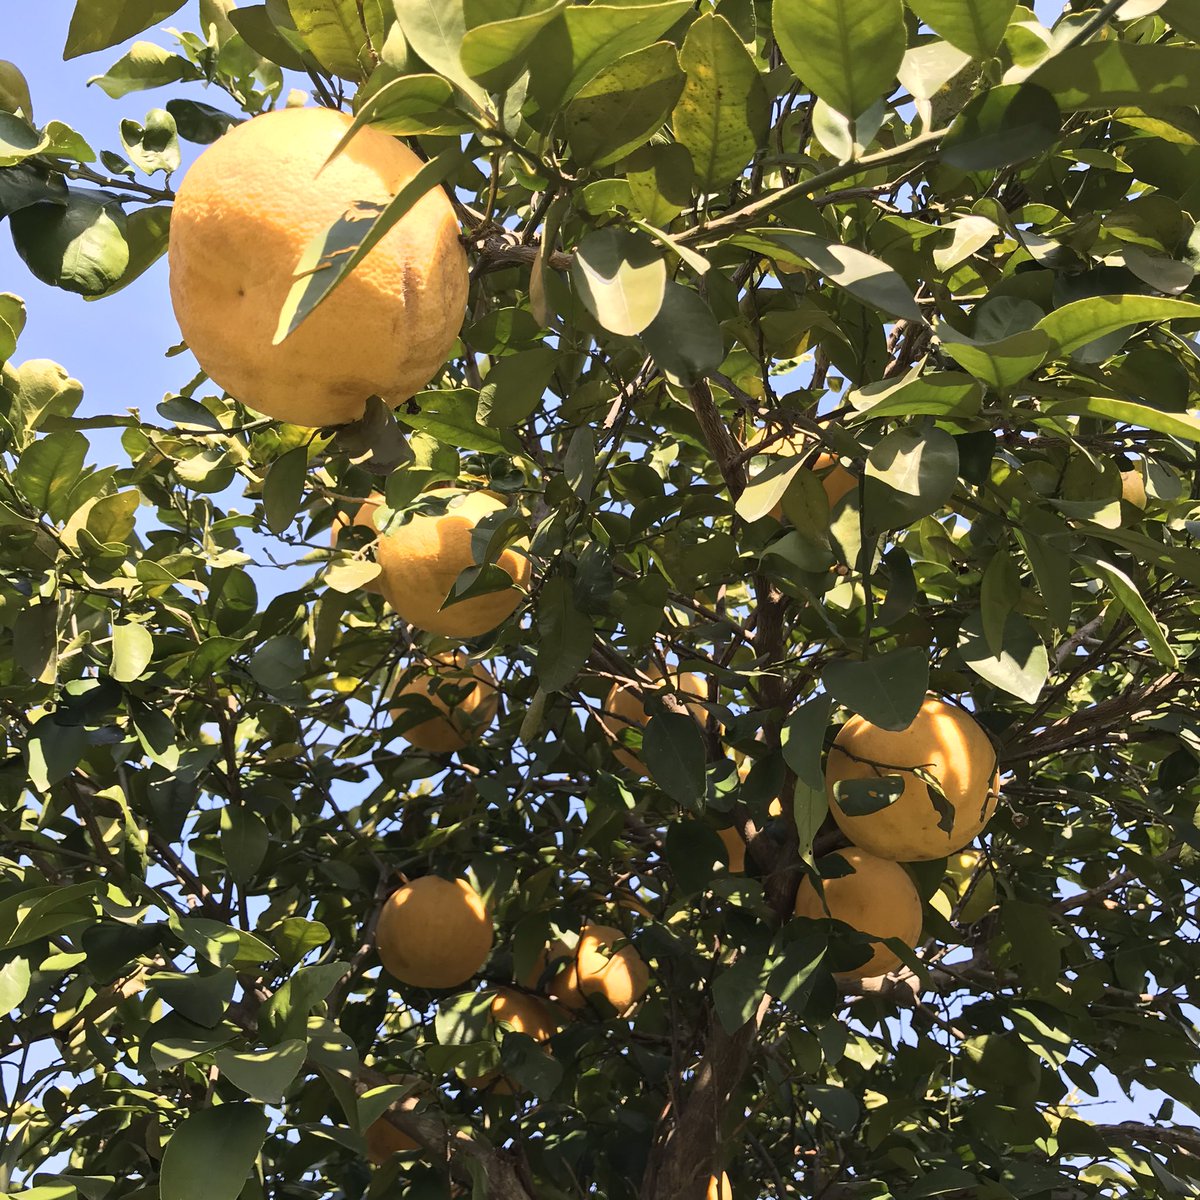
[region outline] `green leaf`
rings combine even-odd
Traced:
[[[645,727],[640,756],[653,780],[667,795],[685,805],[693,805],[703,798],[706,789],[705,778],[706,753],[701,728],[692,715],[661,710],[651,718]]]
[[[989,650],[994,654],[1000,654],[1003,648],[1003,635],[1009,613],[1017,608],[1021,596],[1020,573],[1016,563],[1007,552],[1001,551],[994,554],[984,570],[980,587],[980,602],[984,639]]]
[[[269,1126],[268,1117],[258,1105],[247,1103],[228,1103],[191,1112],[176,1128],[166,1146],[162,1160],[159,1185],[161,1200],[237,1200],[254,1166]]]
[[[493,21],[468,30],[463,39],[460,52],[460,61],[468,76],[484,85],[491,92],[504,92],[530,65],[530,47],[540,31],[562,11],[568,0],[559,0],[553,6],[503,20]]]
[[[9,221],[15,247],[32,274],[44,283],[84,295],[98,295],[110,289],[125,274],[131,253],[125,236],[126,218],[119,205],[77,192],[70,192],[66,204],[42,203],[24,207],[10,216]]]
[[[304,669],[304,650],[300,642],[289,634],[269,638],[250,659],[249,668],[250,674],[263,688],[276,694],[287,691],[300,677]]]
[[[825,738],[833,698],[828,695],[819,695],[798,706],[789,716],[786,723],[786,739],[783,746],[784,761],[798,778],[812,788],[824,788],[824,773],[821,766]]]
[[[900,774],[838,780],[834,787],[834,795],[841,809],[848,815],[855,817],[869,815],[887,808],[899,798],[905,788],[905,780]]]
[[[692,895],[706,888],[714,877],[714,864],[722,862],[727,858],[727,851],[715,830],[704,821],[690,818],[671,823],[667,828],[663,850],[667,864],[675,878],[681,897]]]
[[[1200,441],[1200,420],[1185,413],[1164,412],[1158,409],[1109,397],[1079,397],[1047,404],[1044,410],[1048,415],[1070,414],[1111,420],[1151,430],[1192,442]]]
[[[407,43],[429,67],[455,84],[483,110],[488,106],[486,91],[469,76],[462,63],[460,52],[467,33],[462,0],[394,0],[397,23]]]
[[[1022,331],[995,342],[977,343],[956,333],[944,324],[937,332],[945,353],[979,380],[1000,391],[1006,391],[1026,377],[1045,361],[1053,346],[1050,337],[1040,329]]]
[[[766,138],[770,107],[767,93],[755,63],[739,36],[722,16],[708,11],[691,24],[678,58],[687,78],[671,119],[676,139],[690,151],[695,170],[696,187],[702,192],[720,192],[739,176]]]
[[[1059,355],[1068,354],[1110,333],[1142,323],[1178,319],[1200,320],[1200,304],[1172,298],[1130,294],[1088,297],[1057,307],[1037,323],[1036,329],[1049,337]]]
[[[895,316],[924,323],[912,291],[899,273],[880,260],[856,248],[800,231],[758,228],[731,240],[736,244],[758,250],[782,263],[800,267],[812,267],[865,304]]]
[[[540,687],[547,692],[560,691],[571,683],[587,661],[594,641],[594,628],[590,617],[574,606],[571,583],[562,576],[554,576],[546,582],[539,596],[537,613],[538,633],[536,669]]]
[[[928,691],[929,673],[929,654],[923,647],[907,647],[862,661],[834,661],[826,666],[821,676],[824,687],[837,701],[880,728],[895,731],[905,731],[915,718]]]
[[[1115,565],[1099,559],[1076,556],[1103,581],[1144,636],[1155,658],[1162,664],[1171,669],[1178,668],[1178,658],[1168,642],[1165,629],[1156,618],[1144,599],[1133,579]]]
[[[596,453],[595,440],[590,428],[586,426],[580,426],[573,433],[563,461],[564,477],[572,492],[581,499],[585,501],[590,498],[596,468]]]
[[[773,32],[784,58],[801,82],[834,109],[853,120],[891,90],[904,55],[907,41],[901,0],[776,0],[772,10]]]
[[[1164,106],[1191,106],[1200,90],[1200,47],[1193,45],[1165,45],[1145,44],[1113,38],[1088,42],[1059,52],[1038,68],[1030,78],[1031,82],[1049,91],[1061,108],[1068,111],[1106,109],[1127,106],[1144,108],[1151,103],[1158,109]]]
[[[367,98],[331,156],[335,156],[346,147],[360,128],[366,125],[396,136],[409,136],[435,131],[440,133],[469,132],[475,125],[454,108],[454,90],[450,83],[436,74],[412,74],[393,79]]]
[[[183,6],[185,0],[77,0],[69,25],[63,56],[67,60],[115,46],[171,16]]]
[[[271,937],[283,962],[290,966],[295,965],[312,950],[326,943],[331,935],[328,929],[322,922],[299,917],[289,917],[270,930]]]
[[[541,405],[546,388],[553,377],[561,357],[560,351],[549,346],[539,345],[528,350],[496,359],[483,382],[478,398],[477,420],[485,425],[501,429],[516,425],[528,419]]]
[[[766,955],[743,953],[732,965],[722,970],[713,982],[711,989],[714,1007],[721,1024],[728,1034],[736,1033],[752,1016],[766,991],[768,978],[779,961]]]
[[[144,124],[130,119],[121,120],[120,131],[122,145],[130,159],[148,176],[160,170],[168,176],[180,166],[181,153],[174,119],[166,109],[152,109],[146,116]]]
[[[97,883],[89,882],[45,889],[35,889],[9,898],[0,905],[0,937],[4,937],[2,949],[11,949],[55,935],[68,927],[93,916],[95,912]],[[10,930],[5,918],[10,914],[5,910],[11,902],[14,919]]]
[[[624,56],[655,42],[694,8],[689,0],[668,0],[664,3],[642,4],[612,4],[596,3],[567,6],[559,20],[546,25],[535,42],[532,57],[539,68],[530,75],[529,90],[545,112],[554,112],[611,63]]]
[[[1035,702],[1045,683],[1049,668],[1047,651],[1030,622],[1016,610],[1009,613],[1004,626],[1001,652],[993,653],[984,634],[982,613],[976,608],[965,618],[960,628],[958,646],[963,658],[976,673],[994,686],[1029,703]]]
[[[235,971],[230,967],[225,967],[209,974],[186,974],[170,971],[160,971],[147,978],[148,985],[173,1009],[189,1021],[205,1028],[214,1028],[219,1024],[232,999],[237,980]]]
[[[798,455],[773,455],[767,465],[753,476],[736,502],[735,511],[744,521],[757,521],[777,508],[803,464],[803,458]]]
[[[289,1040],[304,1037],[307,1026],[308,1015],[317,1004],[321,1003],[346,972],[347,964],[343,962],[332,962],[299,969],[277,989],[265,1003],[260,1013],[259,1029],[265,1041],[273,1045]]]
[[[151,42],[139,41],[104,75],[91,77],[87,83],[96,85],[112,99],[119,99],[132,92],[165,86],[177,82],[202,79],[202,75],[199,69],[186,58],[173,54]]]
[[[288,11],[304,44],[325,70],[333,75],[360,83],[366,76],[367,36],[359,17],[358,0],[287,0]]]
[[[1061,136],[1061,115],[1053,97],[1046,90],[1029,83],[995,87],[970,101],[954,120],[940,147],[939,154],[943,161],[964,171],[980,171],[1012,165],[1032,157],[1056,144]]]
[[[128,262],[120,276],[102,292],[84,296],[88,300],[97,300],[112,295],[128,286],[148,270],[167,250],[172,207],[163,205],[137,209],[127,216],[124,234],[128,248]]]
[[[211,144],[231,128],[241,122],[239,117],[199,101],[176,98],[166,102],[165,107],[175,121],[178,136],[184,140],[203,145]],[[233,13],[244,13],[246,9],[236,9]]]
[[[236,1086],[253,1099],[270,1104],[279,1104],[306,1059],[307,1045],[303,1039],[290,1039],[269,1049],[242,1053],[229,1048],[218,1051],[214,1058],[215,1066]]]
[[[6,960],[0,967],[0,1015],[8,1016],[23,1002],[29,990],[31,979],[31,971],[29,958],[19,955],[5,955]]]
[[[819,786],[814,786],[804,780],[798,778],[793,792],[792,813],[797,832],[797,852],[804,860],[810,860],[815,837],[829,812],[827,791],[823,783]]]
[[[668,119],[683,89],[685,77],[680,67],[676,48],[669,43],[658,42],[620,58],[606,67],[576,93],[564,112],[564,130],[576,161],[582,165],[602,166],[613,162],[647,141]]]
[[[110,672],[113,679],[123,683],[133,682],[139,678],[153,657],[154,643],[152,633],[144,625],[133,622],[114,622],[112,636],[112,658]]]
[[[615,334],[629,336],[641,333],[658,314],[666,289],[667,276],[665,259],[656,247],[644,237],[610,226],[587,234],[578,245],[571,266],[572,282],[589,310],[604,328]]]
[[[672,382],[682,386],[690,386],[717,369],[725,357],[724,341],[721,329],[710,308],[695,290],[673,281],[668,281],[658,313],[641,334],[643,342],[658,367]]]
[[[907,0],[909,6],[922,21],[948,42],[977,60],[984,60],[993,55],[1003,38],[1016,6],[1016,0]]]
[[[261,865],[268,849],[269,835],[266,825],[255,813],[243,807],[226,805],[221,811],[220,836],[221,849],[232,877],[238,883],[244,885],[250,882]]]
[[[878,441],[868,455],[864,484],[864,500],[866,520],[873,528],[901,528],[941,508],[953,493],[957,482],[959,461],[957,444],[949,433],[935,426],[926,429],[910,426],[895,430]]]
[[[273,343],[278,345],[303,321],[364,258],[367,254],[426,193],[439,185],[460,166],[463,160],[463,151],[455,144],[424,164],[386,205],[360,202],[309,243],[295,267],[293,284],[282,307]]]
[[[397,411],[397,418],[403,425],[431,436],[447,446],[486,453],[503,453],[506,447],[503,436],[492,429],[480,425],[475,417],[480,397],[473,391],[466,389],[419,392],[412,402],[421,406],[421,412],[411,413],[405,409]]]
[[[44,151],[48,145],[49,138],[38,132],[30,123],[23,119],[5,112],[0,112],[0,169],[13,166]]]
[[[79,431],[62,431],[45,436],[27,447],[13,471],[13,479],[23,496],[37,511],[49,513],[54,519],[63,520],[70,514],[64,511],[65,498],[81,473],[88,448],[87,438]]]
[[[272,12],[279,12],[277,4],[258,4],[234,8],[228,14],[230,22],[251,49],[268,60],[287,70],[302,71],[317,65],[298,48],[299,36],[295,31],[289,13],[286,19],[296,44],[283,33],[272,18]],[[286,4],[282,4],[283,12],[286,13]]]
[[[846,418],[849,422],[902,416],[969,417],[978,415],[983,399],[983,389],[977,380],[957,372],[948,371],[905,377],[897,381],[886,380],[866,385],[850,394],[846,399],[859,411]]]
[[[263,482],[262,497],[267,526],[274,534],[283,534],[291,525],[304,499],[304,488],[308,466],[308,452],[306,446],[298,446],[288,451],[270,465]]]

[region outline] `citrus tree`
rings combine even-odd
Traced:
[[[0,1190],[33,1200],[374,1197],[841,1198],[1189,1196],[1200,1187],[1195,1009],[1199,726],[1191,664],[1200,610],[1196,389],[1200,386],[1200,17],[1192,0],[1075,0],[1053,15],[1004,0],[671,0],[573,4],[558,0],[77,0],[65,55],[109,53],[93,83],[110,98],[161,88],[171,97],[94,149],[0,63],[0,212],[35,277],[100,302],[146,271],[181,323],[179,390],[159,402],[130,377],[120,412],[87,404],[65,333],[60,364],[21,358],[22,300],[0,299]],[[1141,1118],[1106,1122],[1100,1101],[1126,1092]]]

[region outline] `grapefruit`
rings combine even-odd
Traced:
[[[602,925],[588,925],[583,928],[575,952],[551,982],[548,991],[552,997],[571,1010],[580,1010],[586,1007],[591,996],[602,996],[619,1015],[627,1012],[646,991],[649,983],[649,968],[621,929]],[[551,953],[551,959],[561,957],[561,953]]]
[[[855,845],[880,857],[906,862],[939,859],[963,848],[979,834],[990,819],[998,799],[997,756],[985,732],[966,711],[929,696],[908,728],[897,732],[882,729],[855,715],[840,730],[827,758],[826,783],[831,811],[839,827]],[[893,802],[877,811],[855,816],[847,813],[836,798],[835,785],[844,780],[881,778],[895,775],[903,779],[903,790]],[[936,782],[954,814],[949,833],[938,825],[943,818],[926,783],[914,773],[914,767],[928,773]]]
[[[824,902],[807,875],[798,890],[795,905],[795,915],[816,919],[829,918],[840,921],[861,932],[879,938],[897,938],[912,948],[918,943],[922,926],[922,909],[919,895],[908,873],[896,862],[876,857],[854,846],[837,852],[853,873],[823,880]],[[852,970],[834,973],[840,978],[855,979],[874,977],[892,971],[901,961],[881,942],[875,942],[873,955],[865,964]]]
[[[463,600],[441,609],[462,571],[476,564],[471,535],[480,521],[508,507],[490,492],[449,490],[437,493],[450,501],[444,513],[416,515],[402,523],[397,516],[379,536],[375,544],[376,561],[380,564],[379,589],[391,607],[408,623],[427,632],[457,638],[475,637],[496,628],[516,610],[523,595],[517,588],[527,586],[531,571],[529,558],[515,547],[529,548],[525,539],[503,550],[497,562],[516,586]],[[356,516],[356,521],[374,527],[375,506],[366,502]]]
[[[431,875],[417,878],[391,894],[383,906],[375,933],[376,948],[384,968],[400,982],[426,988],[457,987],[477,973],[487,959],[494,941],[491,920],[481,897],[464,879],[450,881]]]
[[[437,373],[452,349],[465,313],[469,274],[452,205],[441,187],[426,192],[338,287],[277,345],[273,340],[300,260],[311,241],[356,205],[366,205],[360,225],[365,235],[371,215],[393,198],[423,166],[421,159],[397,140],[369,126],[358,131],[337,158],[327,161],[351,123],[350,116],[324,107],[273,110],[236,126],[200,154],[178,188],[171,219],[168,252],[171,300],[183,336],[205,373],[236,399],[267,416],[305,426],[338,425],[362,417],[367,399],[374,394],[393,406],[411,397]]]
[[[434,656],[434,671],[418,668],[410,669],[392,699],[407,697],[423,698],[440,713],[406,729],[400,735],[416,748],[433,753],[448,753],[462,749],[478,738],[495,717],[498,707],[498,689],[496,679],[479,663],[472,664],[465,653],[459,652]],[[392,718],[404,718],[413,711],[407,706],[392,708]]]

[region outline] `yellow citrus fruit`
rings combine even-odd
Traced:
[[[420,1150],[419,1144],[403,1133],[385,1118],[381,1117],[371,1124],[365,1132],[368,1158],[374,1165],[381,1165],[389,1160],[394,1153],[410,1153]]]
[[[718,834],[726,848],[729,860],[728,869],[731,873],[743,873],[745,868],[745,860],[747,847],[736,827],[728,827],[717,830]]]
[[[620,929],[602,925],[588,925],[582,929],[577,947],[570,960],[554,978],[548,989],[550,995],[570,1010],[580,1010],[587,1006],[589,997],[601,996],[620,1014],[624,1014],[646,991],[649,981],[649,973],[647,965]],[[618,949],[612,950],[619,943],[625,943]]]
[[[486,961],[493,944],[492,922],[481,897],[463,879],[451,881],[435,876],[423,876],[394,891],[384,904],[375,933],[376,948],[383,966],[397,981],[430,989],[459,986],[474,975]]]
[[[880,857],[906,862],[938,859],[961,849],[983,830],[994,811],[999,796],[995,751],[983,730],[969,714],[932,696],[926,699],[913,722],[903,731],[886,731],[855,715],[840,730],[827,758],[826,781],[831,811],[839,827],[854,844]],[[903,778],[903,791],[890,805],[869,814],[852,816],[843,811],[835,796],[835,785],[842,780],[879,778],[895,774]],[[939,828],[940,814],[925,782],[912,772],[919,767],[935,779],[954,813],[951,833]]]
[[[1140,469],[1135,469],[1120,472],[1121,481],[1122,499],[1140,509],[1145,509],[1147,504],[1147,496],[1144,478]]]
[[[953,907],[966,892],[979,866],[982,856],[977,850],[967,850],[949,856],[946,875],[941,891],[948,895]],[[985,870],[980,875],[958,915],[959,923],[973,924],[993,909],[997,899],[995,876],[990,870]]]
[[[713,1175],[709,1178],[706,1191],[706,1200],[732,1200],[732,1190],[727,1173],[722,1172],[719,1178]]]
[[[631,684],[615,682],[609,690],[603,705],[606,723],[616,736],[625,728],[643,730],[652,715]],[[704,699],[708,693],[707,683],[701,675],[688,672],[673,672],[665,680],[656,666],[652,666],[646,671],[657,683],[645,685],[643,690],[664,693],[668,691]],[[643,777],[648,773],[642,760],[630,750],[614,744],[614,756],[623,766]],[[702,725],[707,719],[707,713],[700,704],[687,703],[687,709]]]
[[[276,345],[275,334],[300,259],[310,242],[356,205],[385,205],[421,169],[422,161],[398,140],[369,127],[359,130],[339,156],[327,161],[352,121],[348,115],[321,107],[276,110],[236,126],[203,152],[184,177],[174,202],[168,246],[171,297],[182,334],[207,375],[235,398],[270,417],[306,426],[336,425],[358,419],[372,394],[395,406],[422,388],[446,361],[463,320],[468,288],[467,264],[451,202],[440,187],[426,193],[298,328]],[[362,233],[367,231],[373,208],[363,210]]]
[[[547,1004],[536,998],[509,988],[499,988],[490,1008],[490,1016],[493,1026],[526,1035],[538,1043],[546,1043],[557,1031],[558,1025]],[[514,1089],[512,1082],[494,1070],[483,1075],[466,1081],[470,1086],[479,1088],[491,1085],[495,1091],[510,1095]],[[549,1047],[544,1047],[545,1053],[550,1054]]]
[[[410,670],[392,698],[422,697],[441,713],[406,729],[400,735],[416,748],[433,753],[447,753],[459,750],[478,738],[495,717],[498,707],[498,690],[495,678],[479,663],[472,664],[464,653],[460,652],[433,656],[437,667],[431,672],[421,667]],[[406,706],[392,708],[392,718],[405,718],[413,711]]]
[[[795,915],[816,919],[828,916],[866,934],[881,938],[897,938],[910,947],[917,945],[922,927],[921,902],[913,882],[903,867],[891,860],[879,858],[854,846],[837,852],[853,873],[823,881],[824,902],[807,875],[799,888],[795,904]],[[836,974],[843,978],[854,979],[874,977],[892,971],[900,961],[890,949],[878,941],[870,959],[860,967]]]
[[[523,539],[501,552],[497,564],[518,586],[459,601],[442,610],[442,606],[462,571],[475,564],[471,533],[482,519],[507,508],[495,495],[484,491],[460,492],[447,490],[442,494],[450,501],[444,514],[416,515],[403,522],[396,517],[375,543],[375,557],[381,568],[379,590],[399,616],[418,629],[451,637],[470,638],[496,628],[514,612],[523,597],[518,588],[529,584],[530,560],[518,548],[528,549],[528,542]],[[368,502],[357,512],[356,521],[373,527],[374,506]]]

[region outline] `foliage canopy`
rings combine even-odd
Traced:
[[[23,301],[0,295],[0,1072],[3,1080],[0,1188],[32,1200],[364,1196],[691,1200],[724,1170],[736,1195],[849,1200],[1197,1195],[1196,1071],[1197,683],[1200,318],[1200,23],[1193,0],[1073,0],[1049,27],[1014,0],[667,0],[581,4],[529,0],[77,0],[65,54],[98,54],[154,28],[92,81],[111,98],[166,87],[172,96],[97,152],[0,63],[0,214],[34,277],[94,300],[127,286],[165,251],[173,182],[185,156],[261,110],[306,101],[342,107],[421,153],[420,187],[321,236],[278,318],[285,337],[429,185],[452,191],[473,270],[467,320],[445,371],[395,414],[376,401],[354,425],[316,431],[260,418],[181,366],[178,393],[96,413],[67,365],[19,358]],[[845,841],[828,817],[822,757],[848,715],[903,729],[930,690],[969,708],[994,742],[1003,799],[947,904],[940,860],[911,868],[926,909],[921,955],[881,981],[834,978],[870,953],[851,929],[790,917],[798,886]],[[371,585],[377,572],[362,532],[329,533],[376,491],[403,517],[443,482],[498,493],[505,508],[479,530],[458,593],[493,590],[497,557],[527,538],[533,573],[520,607],[493,633],[458,644],[399,623]],[[490,906],[496,950],[471,984],[432,992],[382,976],[370,931],[402,876],[470,879]],[[650,966],[649,991],[627,1015],[595,1003],[543,1045],[490,1019],[497,984],[535,989],[545,947],[590,923],[618,928]],[[431,710],[390,700],[404,672],[464,648],[497,678],[501,712],[484,737],[453,755],[417,751],[402,740]],[[646,694],[649,723],[619,736],[604,721],[604,696],[675,671],[707,681],[703,699]],[[1107,1125],[1088,1112],[1110,1074],[1125,1091],[1162,1093],[1142,1120]],[[363,1133],[392,1104],[389,1120],[423,1149],[371,1169]],[[836,455],[859,483],[831,508],[808,454]],[[729,826],[748,843],[743,875],[726,869]],[[880,787],[847,797],[862,810],[890,800]]]

